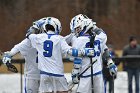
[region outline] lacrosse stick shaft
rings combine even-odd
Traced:
[[[93,80],[93,66],[91,66],[91,87],[92,93],[94,93]],[[92,58],[90,58],[90,64],[92,64]]]
[[[91,32],[89,32],[90,37],[91,35],[90,40],[90,48],[94,48],[94,43],[96,34]],[[94,86],[93,83],[94,85],[93,78],[93,66],[91,66],[91,89],[92,93],[94,93]],[[91,56],[90,59],[90,64],[92,64],[92,60],[93,61]]]
[[[114,93],[114,74],[112,77],[112,93]]]

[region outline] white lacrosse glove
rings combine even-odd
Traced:
[[[94,49],[92,48],[86,48],[78,50],[79,49],[71,48],[72,49],[68,50],[67,54],[71,55],[75,57],[88,56],[89,57],[94,55]]]
[[[78,84],[79,82],[79,69],[73,69],[72,72],[72,81],[74,84]]]
[[[85,49],[81,50],[82,51],[82,55],[85,56],[92,57],[94,54],[94,49],[92,48],[83,48]]]
[[[7,63],[11,63],[11,60],[12,58],[9,51],[8,52],[4,52],[3,59],[2,57],[2,61],[5,65]]]
[[[109,69],[109,71],[111,75],[112,76],[116,76],[117,74],[117,67],[112,60],[113,59],[109,59],[107,64]]]

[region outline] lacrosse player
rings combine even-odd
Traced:
[[[90,47],[90,37],[92,37],[88,34],[95,31],[96,35],[93,46],[94,46],[94,54],[92,59],[94,60],[97,59],[97,63],[96,61],[93,65],[93,73],[91,73],[91,69],[88,69],[81,77],[80,75],[80,80],[78,74],[82,72],[89,66],[91,59],[87,57],[79,58],[74,60],[74,68],[72,71],[72,79],[75,84],[79,83],[78,88],[76,92],[83,93],[93,93],[91,90],[91,88],[94,88],[94,93],[104,93],[104,85],[102,73],[102,54],[105,53],[106,53],[106,57],[108,61],[108,66],[110,69],[111,74],[116,74],[117,70],[116,66],[115,65],[110,57],[109,53],[106,46],[107,37],[103,30],[99,28],[95,25],[96,23],[92,21],[92,20],[81,14],[80,14],[76,16],[71,20],[70,27],[72,32],[73,33],[67,36],[66,37],[66,41],[69,42],[71,41],[72,45],[72,47],[74,47],[78,49],[86,47]],[[92,82],[91,77],[93,77],[93,84],[92,86],[91,80]]]
[[[4,53],[3,62],[5,65],[7,62],[11,62],[12,57],[18,53],[19,53],[23,56],[25,60],[24,73],[25,82],[24,87],[24,93],[38,93],[40,81],[40,70],[38,68],[38,62],[37,51],[36,49],[31,47],[31,45],[30,40],[26,38],[26,39],[23,40],[23,41],[16,45],[10,50],[12,51],[8,51]],[[38,26],[43,24],[43,23],[45,20],[45,18],[43,18],[39,20],[33,23],[35,24],[29,28],[31,29],[28,30],[36,30],[37,33],[40,33]]]
[[[27,33],[27,38],[31,41],[32,47],[36,48],[38,52],[38,67],[40,71],[40,85],[39,89],[40,93],[46,93],[51,92],[56,93],[67,93],[68,91],[67,81],[66,80],[64,74],[64,69],[62,59],[62,54],[69,54],[73,56],[78,56],[87,55],[92,55],[93,53],[93,49],[89,48],[82,49],[78,51],[79,50],[70,47],[65,41],[63,37],[59,35],[61,31],[61,25],[60,21],[56,18],[52,17],[47,17],[46,21],[42,26],[44,33],[38,34],[33,34],[33,32],[32,31]]]

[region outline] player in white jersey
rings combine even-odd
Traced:
[[[6,56],[5,57],[9,56],[11,57],[15,55],[20,52],[21,54],[25,59],[24,75],[25,79],[24,89],[24,93],[38,93],[39,83],[40,78],[40,74],[38,73],[40,73],[38,69],[37,57],[37,53],[36,49],[32,48],[30,45],[30,41],[28,39],[24,39],[22,42],[14,46],[11,50],[11,51],[5,53]],[[2,59],[5,60],[5,58]]]
[[[11,62],[11,58],[18,53],[19,53],[23,56],[25,60],[24,73],[25,80],[24,87],[24,93],[38,93],[40,81],[40,70],[38,68],[38,62],[37,51],[36,49],[31,47],[31,45],[30,40],[26,38],[27,39],[25,39],[21,42],[13,47],[11,50],[12,51],[5,52],[3,59],[3,63]],[[45,21],[43,21],[44,19],[44,18],[39,20],[35,22],[34,21],[34,25],[28,30],[30,30],[34,28],[32,27],[37,28],[37,26],[42,24]],[[38,30],[39,32],[39,27]]]
[[[71,38],[67,38],[66,41],[70,42],[71,40],[73,48],[74,47],[77,48],[89,47],[90,43],[90,37],[88,33],[86,33],[90,31],[91,30],[96,31],[97,34],[94,41],[94,47],[95,51],[94,53],[93,60],[96,59],[97,59],[97,62],[94,63],[93,68],[93,73],[91,74],[91,69],[90,69],[83,74],[80,78],[80,82],[77,75],[83,71],[88,67],[90,63],[90,59],[87,57],[83,57],[81,60],[81,61],[76,62],[77,60],[78,59],[73,60],[75,61],[74,68],[72,74],[72,78],[74,83],[79,83],[78,87],[77,92],[84,93],[91,93],[91,75],[94,75],[93,76],[93,81],[94,93],[104,93],[104,86],[102,74],[102,54],[105,53],[106,49],[107,49],[106,45],[107,37],[105,33],[95,25],[95,22],[92,22],[92,20],[87,18],[81,18],[81,14],[75,17],[79,17],[77,19],[74,17],[71,22],[71,27],[72,33],[74,30],[77,36],[78,36],[77,38],[72,34],[66,37],[70,37]],[[109,56],[107,53],[108,65],[110,69],[110,72],[116,74],[116,67],[112,61],[109,57]],[[75,22],[75,23],[72,22],[76,21]],[[98,32],[97,30],[98,28]],[[80,60],[80,57],[79,59]]]
[[[81,52],[76,49],[72,49],[65,41],[62,36],[59,35],[61,31],[61,24],[59,20],[53,17],[47,17],[47,21],[43,24],[43,27],[44,33],[38,34],[27,34],[27,36],[31,41],[33,47],[37,49],[38,53],[38,67],[40,70],[41,77],[40,81],[40,85],[39,89],[40,93],[46,93],[50,92],[59,93],[67,93],[68,91],[67,81],[66,80],[64,74],[64,69],[62,59],[62,55],[65,54],[71,54],[72,56],[87,55],[88,55],[86,50],[86,52]],[[83,50],[82,48],[81,50]]]

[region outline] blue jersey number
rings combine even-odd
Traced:
[[[52,55],[53,46],[53,42],[49,40],[45,40],[47,41],[44,41],[44,43],[43,47],[45,51],[43,53],[44,57],[51,57]]]
[[[99,56],[100,56],[101,51],[100,42],[99,40],[95,40],[94,43],[94,56],[92,57]],[[86,43],[86,48],[89,48],[90,46],[90,42]]]

